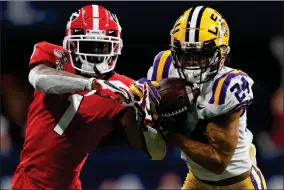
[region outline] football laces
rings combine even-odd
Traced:
[[[168,113],[162,113],[161,116],[166,117],[168,117],[175,116],[184,112],[188,109],[186,106],[184,107],[179,109],[179,110]]]

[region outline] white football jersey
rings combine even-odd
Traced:
[[[247,128],[247,123],[246,106],[252,102],[253,98],[252,86],[254,82],[248,75],[240,70],[238,70],[224,66],[219,71],[217,75],[211,80],[201,85],[200,86],[200,93],[196,102],[190,112],[188,112],[188,126],[190,126],[191,130],[194,130],[199,120],[204,119],[209,119],[219,115],[227,114],[238,109],[242,109],[243,111],[239,123],[239,137],[236,149],[230,163],[224,172],[220,174],[215,174],[210,172],[198,164],[192,161],[183,151],[181,157],[186,161],[189,168],[196,177],[203,180],[216,181],[236,176],[241,174],[251,169],[252,165],[249,155],[249,146],[251,145],[253,137],[251,133]],[[173,67],[173,59],[169,50],[160,52],[155,58],[154,63],[148,71],[147,78],[151,80],[159,81],[165,78],[170,78],[179,77],[178,71]]]

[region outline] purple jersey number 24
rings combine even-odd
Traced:
[[[233,85],[230,89],[231,92],[234,92],[235,90],[235,96],[239,102],[242,102],[245,98],[246,97],[245,93],[242,93],[246,91],[248,92],[246,93],[250,93],[250,90],[248,82],[244,77],[241,78],[242,84],[237,83]]]

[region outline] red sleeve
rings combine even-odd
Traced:
[[[125,84],[126,86],[130,86],[134,81],[134,80],[124,75],[121,75],[117,73],[116,73],[108,80],[118,80]]]
[[[52,47],[46,42],[40,42],[34,45],[34,47],[33,52],[30,59],[29,67],[31,68],[37,64],[43,62],[50,62],[54,64],[55,66],[55,59],[53,54],[52,53]]]

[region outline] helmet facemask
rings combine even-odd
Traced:
[[[115,36],[115,31],[111,32],[114,36],[106,35],[105,36],[104,31],[98,31],[88,30],[86,35],[74,35],[66,36],[64,40],[64,49],[70,53],[71,57],[71,63],[75,69],[81,71],[82,74],[86,74],[94,76],[100,75],[108,72],[114,69],[118,57],[121,53],[122,45],[122,39]]]
[[[173,43],[176,45],[171,46],[171,49],[174,60],[174,64],[176,68],[177,68],[181,78],[185,79],[188,84],[201,84],[206,82],[210,80],[215,77],[219,69],[223,64],[226,58],[228,51],[224,52],[224,48],[225,49],[229,50],[229,47],[221,46],[215,46],[214,39],[206,42],[202,46],[200,42],[192,42],[194,43],[185,42],[181,47],[179,42]]]

